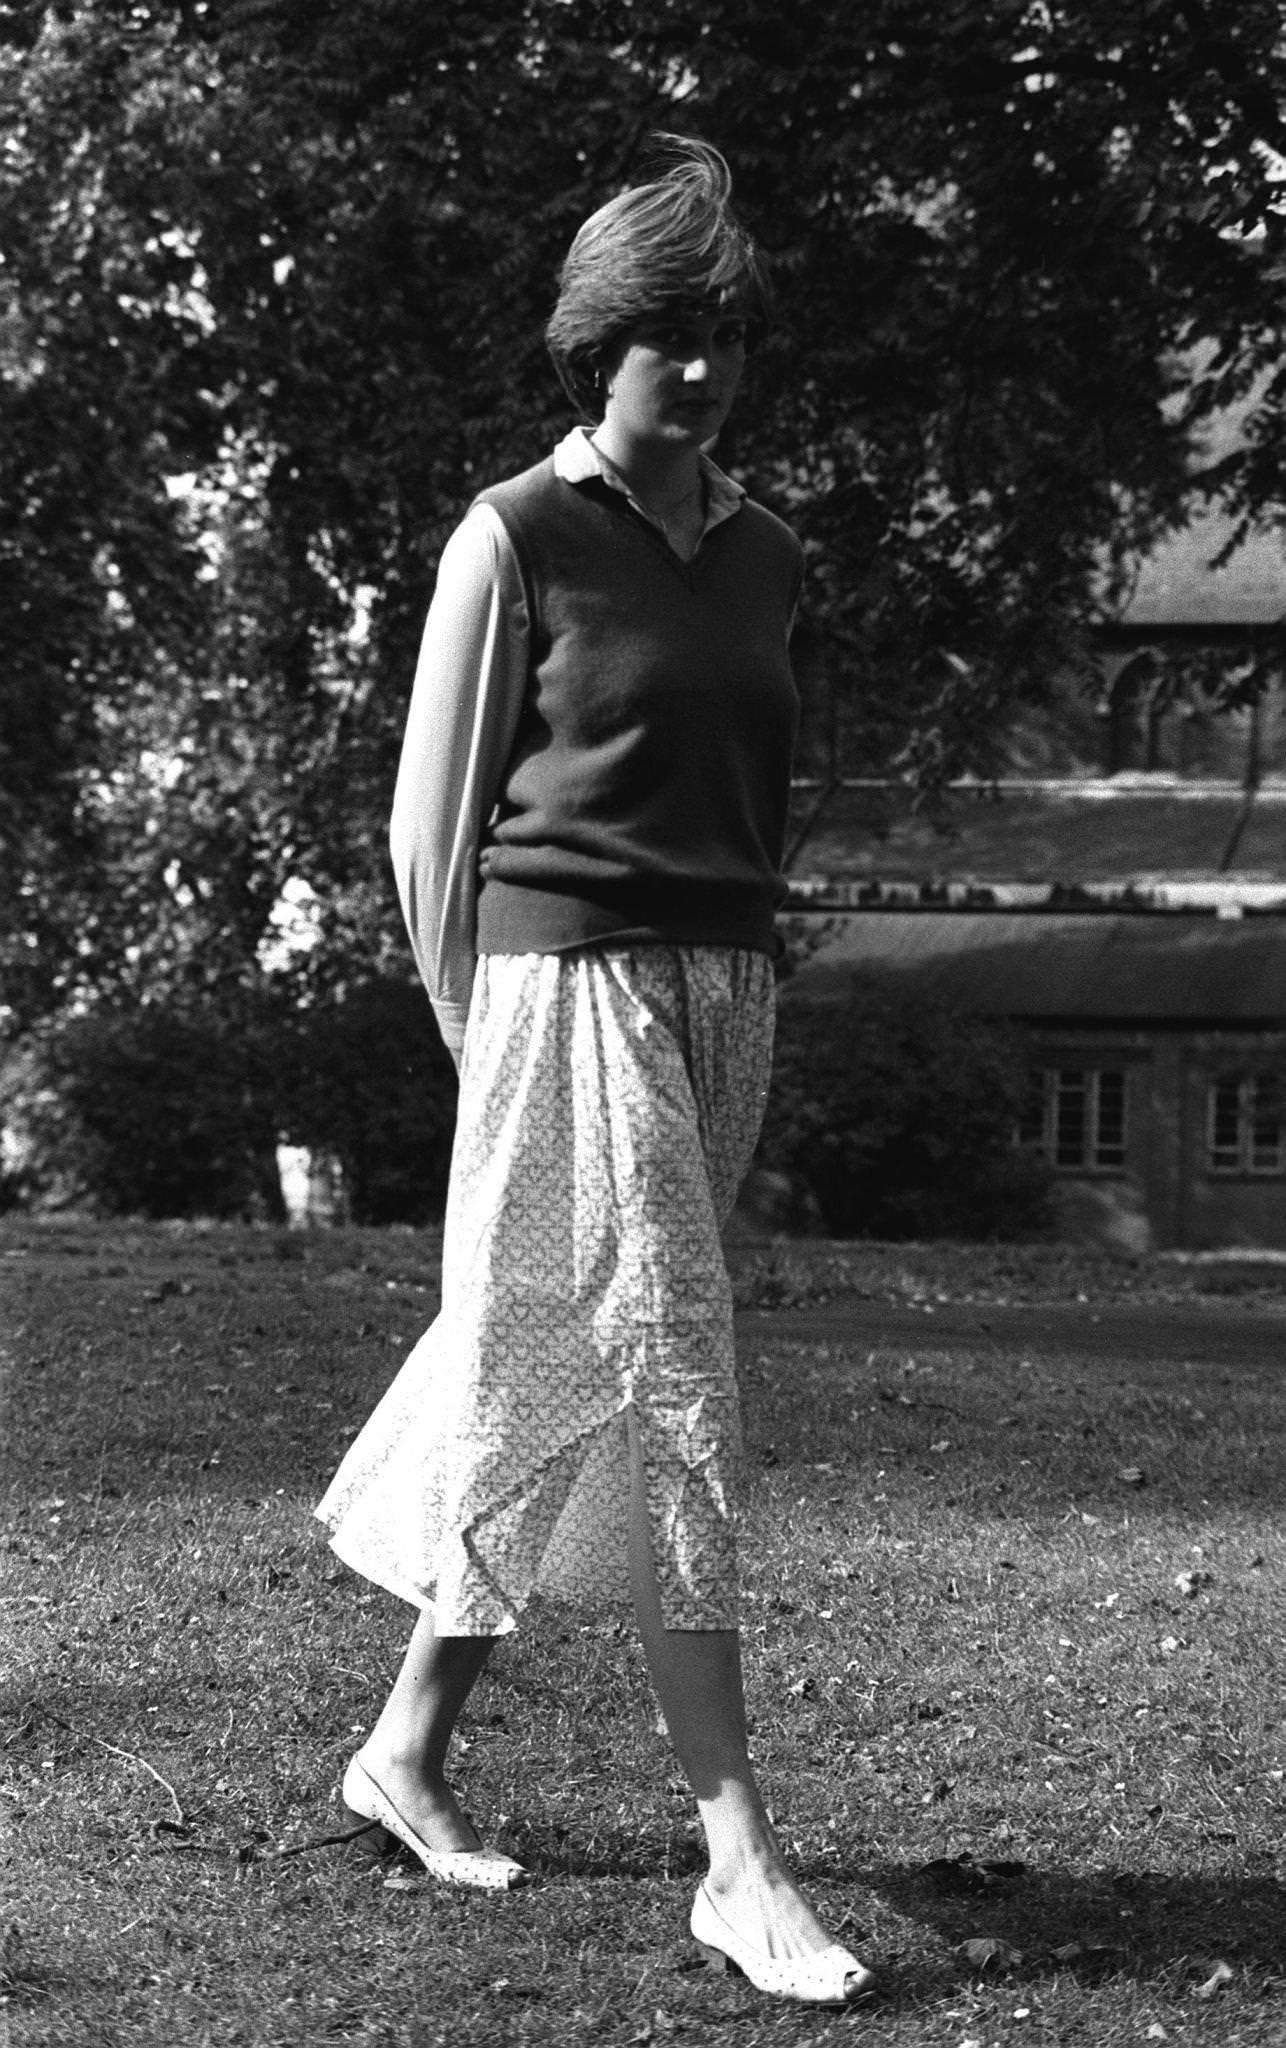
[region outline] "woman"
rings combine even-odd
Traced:
[[[692,1933],[713,1956],[780,1996],[840,2006],[869,1991],[871,1974],[828,1936],[786,1867],[747,1758],[731,1498],[739,1443],[730,1296],[718,1233],[753,1151],[771,1055],[774,928],[796,701],[786,647],[802,571],[793,534],[727,479],[702,452],[726,421],[765,297],[757,252],[730,212],[727,166],[709,146],[668,136],[662,174],[608,202],[574,238],[547,337],[557,370],[586,419],[543,464],[481,495],[445,548],[413,694],[390,834],[399,890],[417,961],[460,1074],[460,1105],[446,1226],[442,1311],[357,1439],[319,1510],[343,1559],[422,1609],[399,1678],[344,1781],[352,1814],[381,1824],[445,1880],[507,1889],[526,1873],[480,1843],[444,1775],[453,1725],[497,1637],[515,1628],[533,1591],[599,1603],[630,1591],[666,1724],[698,1802],[711,1864],[692,1911]]]

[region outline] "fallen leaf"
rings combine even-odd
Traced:
[[[1179,1573],[1174,1580],[1175,1587],[1187,1598],[1195,1598],[1202,1588],[1213,1583],[1213,1574],[1200,1568]]]
[[[1134,1487],[1143,1487],[1148,1483],[1146,1472],[1138,1466],[1128,1466],[1119,1470],[1118,1477],[1122,1483]]]
[[[961,1951],[974,1969],[980,1972],[999,1972],[1015,1966],[1021,1962],[1021,1953],[1002,1940],[991,1937],[976,1937],[964,1943]]]
[[[1166,2029],[1157,2021],[1147,2031],[1146,2039],[1158,2041],[1164,2041],[1169,2038]]]
[[[1213,1999],[1222,1989],[1234,1980],[1234,1971],[1226,1962],[1221,1959],[1216,1961],[1209,1977],[1195,1989],[1194,1995],[1204,2000]]]

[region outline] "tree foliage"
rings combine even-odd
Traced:
[[[760,1146],[762,1163],[785,1174],[815,1200],[827,1233],[835,1238],[1016,1240],[1039,1238],[1051,1227],[1050,1171],[1038,1157],[1014,1143],[1027,1087],[1026,1047],[1021,1032],[998,1022],[970,1018],[928,1001],[889,1001],[869,994],[845,1012],[842,1031],[825,1007],[790,998],[782,1003],[773,1080]]]
[[[232,1032],[218,1013],[182,1011],[153,1004],[120,1012],[103,1005],[91,1014],[47,1017],[0,1061],[0,1206],[17,1205],[38,1210],[87,1209],[103,1214],[160,1217],[283,1217],[276,1163],[277,1107],[271,1033]]]
[[[274,972],[312,998],[405,960],[383,854],[384,821],[414,649],[440,543],[476,488],[541,453],[567,421],[539,339],[561,253],[580,217],[642,165],[649,130],[679,126],[709,135],[733,160],[742,207],[776,262],[782,319],[756,360],[724,459],[801,529],[812,562],[804,670],[839,702],[848,760],[927,781],[978,765],[1015,703],[1037,700],[1073,639],[1105,548],[1176,517],[1190,491],[1201,425],[1216,409],[1253,399],[1246,440],[1203,481],[1244,519],[1283,515],[1282,215],[1278,205],[1286,62],[1277,0],[1215,11],[1206,0],[945,0],[929,9],[900,0],[709,0],[698,12],[672,0],[63,0],[0,13],[0,791],[0,976],[11,1029],[79,997],[213,994],[231,1010],[254,999],[284,882],[301,877],[315,895],[315,945],[279,956]]]
[[[433,1026],[425,994],[403,980],[378,980],[353,986],[339,999],[318,1004],[297,1015],[289,1032],[292,1057],[277,1090],[279,1124],[292,1142],[333,1154],[340,1166],[350,1217],[357,1224],[420,1223],[441,1218],[445,1209],[455,1121],[456,1081],[454,1066]]]
[[[298,1010],[270,1001],[231,1020],[218,998],[195,1004],[98,1005],[89,1013],[46,1017],[0,1058],[0,1208],[79,1209],[157,1217],[224,1216],[279,1220],[284,1216],[275,1149],[280,1142],[303,1146],[338,1161],[350,1220],[360,1224],[423,1223],[443,1214],[453,1136],[456,1090],[453,1063],[432,1028],[426,996],[403,980],[357,983],[341,997]]]

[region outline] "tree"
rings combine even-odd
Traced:
[[[255,1033],[231,1032],[218,1014],[187,1013],[151,1003],[123,1014],[101,1005],[91,1014],[48,1017],[0,1060],[0,1209],[10,1203],[39,1209],[90,1208],[106,1215],[284,1217],[275,1157],[280,1111],[280,1066],[272,1057],[284,1038],[265,1018]]]
[[[892,1002],[867,989],[846,1007],[842,1030],[823,1006],[788,998],[782,1004],[777,1050],[759,1157],[807,1189],[832,1237],[1010,1239],[1039,1238],[1050,1228],[1050,1176],[1043,1162],[1015,1143],[1027,1085],[1027,1054],[1022,1032],[1004,1023],[970,1017],[920,997]]]
[[[649,129],[691,127],[728,150],[745,210],[776,261],[783,319],[755,363],[727,460],[799,525],[812,562],[805,670],[838,703],[847,758],[933,784],[979,766],[1016,703],[1037,700],[1074,641],[1104,549],[1176,519],[1193,489],[1216,490],[1241,518],[1283,514],[1280,158],[1286,65],[1277,0],[1248,0],[1230,21],[1194,1],[1142,0],[1126,17],[1106,0],[795,0],[709,0],[696,16],[677,0],[404,0],[64,0],[0,14],[0,655],[1,983],[11,1029],[72,1000],[181,990],[252,1002],[282,885],[293,875],[315,891],[317,943],[276,970],[311,997],[406,961],[383,856],[384,819],[414,649],[440,543],[477,486],[541,453],[566,419],[539,342],[559,256],[579,218],[642,164]],[[1203,419],[1253,393],[1247,444],[1202,479],[1190,458]]]

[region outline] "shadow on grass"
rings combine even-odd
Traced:
[[[518,1825],[510,1831],[515,1853],[538,1879],[597,1879],[649,1881],[690,1877],[694,1888],[706,1872],[707,1860],[703,1848],[684,1834],[671,1835],[667,1841],[657,1828],[640,1829],[606,1828],[588,1834],[582,1829],[548,1825]]]
[[[1078,1874],[1063,1870],[1027,1870],[1021,1877],[968,1898],[950,1897],[923,1867],[885,1864],[852,1876],[905,1920],[920,1924],[955,1951],[970,1942],[994,1942],[1016,1953],[1021,1957],[1024,1974],[1065,1972],[1090,1981],[1108,1975],[1146,1980],[1211,1968],[1216,1959],[1275,1974],[1286,1974],[1286,1885],[1269,1875],[1190,1875],[1122,1869]],[[997,1966],[979,1960],[979,1975]]]

